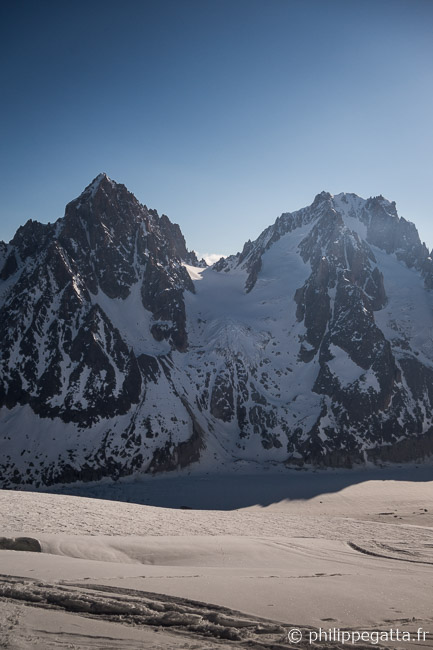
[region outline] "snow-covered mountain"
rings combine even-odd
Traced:
[[[101,174],[66,209],[64,218],[46,226],[29,220],[8,244],[0,243],[0,472],[2,485],[24,484],[39,485],[176,469],[198,463],[201,468],[226,468],[234,462],[305,464],[350,467],[353,463],[412,460],[433,453],[433,264],[427,248],[421,243],[415,226],[397,215],[395,205],[380,196],[365,200],[353,194],[318,194],[310,207],[282,215],[253,242],[247,241],[242,252],[208,267],[187,249],[179,227],[138,202],[126,188]]]

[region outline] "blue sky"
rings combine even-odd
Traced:
[[[5,1],[0,16],[1,80],[0,239],[9,241],[18,226],[31,217],[47,223],[63,215],[65,204],[74,197],[101,171],[130,188],[141,202],[166,214],[181,226],[190,249],[225,254],[237,252],[247,238],[254,238],[281,213],[309,205],[320,190],[354,192],[364,197],[381,194],[397,202],[399,214],[416,223],[422,239],[433,248],[433,208],[431,197],[433,170],[433,2],[429,0],[111,0]]]

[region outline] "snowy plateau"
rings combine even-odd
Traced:
[[[426,460],[433,453],[433,263],[413,224],[398,216],[395,205],[381,196],[365,200],[353,194],[318,194],[311,205],[294,213],[284,213],[254,241],[248,241],[241,252],[209,266],[188,250],[179,226],[138,202],[126,187],[101,174],[65,209],[65,216],[52,225],[29,221],[19,229],[9,244],[0,241],[0,485],[32,488],[177,471],[224,472],[262,468],[347,467]]]

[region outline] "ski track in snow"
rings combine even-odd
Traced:
[[[236,477],[221,494],[221,504],[231,510],[190,509],[148,506],[60,494],[0,491],[0,548],[6,548],[12,539],[25,535],[39,541],[42,553],[0,550],[0,636],[2,647],[18,650],[29,648],[155,648],[215,649],[220,648],[288,648],[287,634],[290,627],[300,627],[306,639],[310,629],[335,627],[347,629],[433,629],[431,606],[433,591],[433,484],[429,468],[390,481],[385,469],[381,479],[366,472],[363,481],[339,485],[344,474],[304,474],[293,477],[257,475]],[[123,497],[144,494],[176,503],[187,500],[200,508],[211,502],[224,484],[224,477],[182,477],[115,485],[115,492]],[[270,505],[233,509],[238,492],[256,494],[258,484]],[[308,498],[270,499],[277,486],[288,494],[305,490],[310,483],[313,494]],[[95,489],[110,494],[109,485],[87,486],[89,495]],[[314,647],[342,648],[337,643],[322,643]],[[420,645],[408,643],[397,647],[419,649]],[[421,647],[433,647],[432,635]],[[305,642],[296,647],[312,647]]]

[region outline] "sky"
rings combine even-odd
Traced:
[[[65,204],[77,196],[102,171],[127,186],[142,202],[180,225],[188,246],[202,254],[230,254],[242,249],[245,240],[253,239],[279,215],[309,205],[320,191],[355,193],[365,198],[379,194],[396,201],[399,214],[417,224],[421,239],[433,248],[433,0],[121,0],[26,0],[3,0],[0,12],[0,239],[9,242],[18,226],[31,218],[47,223],[63,215]]]

